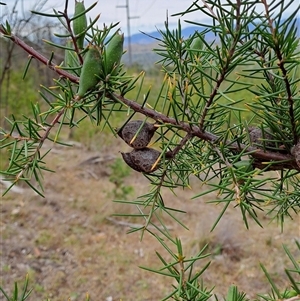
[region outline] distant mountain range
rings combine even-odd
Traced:
[[[158,39],[162,38],[161,34],[158,30],[148,33],[140,33],[131,35],[132,63],[136,63],[142,66],[146,69],[153,67],[153,65],[162,58],[152,49],[156,48],[159,43]],[[192,35],[196,31],[200,32],[204,30],[204,27],[196,26],[191,26],[182,29],[182,37],[186,38]],[[207,41],[212,41],[217,40],[215,35],[211,32],[207,32],[205,36]],[[127,51],[122,59],[125,64],[129,63],[129,56]],[[297,20],[297,35],[300,39],[300,17]],[[128,38],[125,37],[125,48],[129,47],[128,46]]]
[[[146,33],[139,33],[131,35],[131,44],[151,44],[156,42],[158,40],[155,40],[161,38],[161,33],[158,31],[152,31],[154,32]],[[186,38],[191,35],[196,31],[202,32],[205,28],[200,26],[191,26],[182,29],[182,35],[185,39]],[[207,34],[206,32],[206,38],[211,41],[217,38],[215,36],[212,32],[208,32]],[[297,18],[297,35],[300,39],[300,18]],[[125,37],[125,44],[128,44],[128,37]]]
[[[162,37],[160,32],[158,31],[152,31],[154,32],[146,33],[139,33],[131,35],[131,44],[151,44],[157,42],[157,39],[161,39]],[[181,30],[182,34],[182,36],[186,38],[191,35],[196,31],[203,31],[204,27],[195,26],[191,26],[185,28]],[[213,39],[214,35],[212,33],[208,33],[207,35],[208,39]],[[128,44],[128,37],[125,37],[125,44]]]

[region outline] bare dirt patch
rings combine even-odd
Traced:
[[[148,234],[140,242],[140,233],[126,234],[128,227],[106,219],[114,213],[134,212],[133,207],[112,202],[112,191],[116,188],[109,178],[111,171],[109,167],[114,157],[120,156],[119,151],[103,153],[92,152],[81,146],[76,146],[71,148],[56,147],[48,158],[48,166],[57,172],[45,174],[45,198],[36,195],[27,188],[22,194],[12,192],[1,199],[1,286],[10,292],[15,281],[23,281],[28,272],[30,279],[30,284],[34,289],[31,300],[41,300],[48,297],[52,300],[84,300],[86,293],[90,294],[92,300],[158,300],[171,291],[172,280],[140,269],[139,266],[160,267],[155,251],[166,254],[157,241]],[[284,267],[289,261],[282,248],[282,242],[290,247],[291,251],[295,252],[294,239],[300,239],[299,217],[286,221],[283,234],[278,225],[265,217],[261,219],[264,225],[263,230],[252,222],[248,231],[245,228],[239,208],[230,208],[215,230],[211,234],[210,229],[222,208],[222,205],[206,204],[213,196],[192,200],[191,197],[201,190],[200,183],[195,182],[192,190],[177,191],[177,197],[168,191],[164,192],[166,205],[187,211],[180,217],[190,230],[186,230],[171,220],[166,221],[172,229],[171,233],[181,238],[187,256],[196,254],[205,244],[209,243],[211,265],[202,277],[207,287],[215,286],[214,292],[220,295],[225,295],[230,284],[235,284],[252,298],[258,292],[266,293],[270,288],[258,263],[263,262],[281,288],[288,283],[284,273]],[[147,191],[149,184],[142,175],[133,171],[130,177],[125,180],[126,184],[134,187],[133,199]],[[92,157],[108,158],[97,163],[79,164]],[[207,260],[198,262],[199,271]],[[139,222],[117,218],[120,222]]]

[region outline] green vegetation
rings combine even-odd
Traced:
[[[28,113],[25,108],[19,111],[14,99],[21,97],[23,102],[28,102],[28,98],[22,96],[15,73],[11,73],[4,113],[13,112],[1,130],[1,148],[9,153],[9,159],[1,173],[12,184],[5,190],[4,195],[17,183],[21,182],[43,197],[43,174],[50,171],[46,159],[51,151],[45,144],[47,140],[68,147],[64,139],[67,130],[72,136],[92,145],[99,130],[112,137],[117,137],[117,129],[136,119],[154,122],[157,128],[151,145],[140,149],[131,141],[125,141],[134,149],[129,153],[123,153],[123,158],[133,170],[141,172],[150,183],[149,191],[136,199],[128,201],[133,189],[123,182],[130,173],[118,158],[111,166],[110,180],[116,187],[114,194],[120,204],[135,206],[136,211],[122,214],[141,223],[131,225],[129,233],[139,232],[143,239],[148,234],[159,242],[167,255],[157,251],[155,253],[161,264],[160,268],[141,267],[146,270],[171,279],[171,289],[162,300],[219,300],[201,278],[209,268],[207,245],[198,250],[195,256],[187,256],[182,240],[165,225],[169,217],[186,229],[181,217],[184,211],[165,205],[164,191],[191,187],[192,179],[207,187],[193,198],[199,198],[211,193],[219,196],[209,201],[223,207],[212,227],[212,231],[232,205],[239,210],[246,229],[253,223],[262,226],[260,211],[266,210],[266,215],[279,222],[283,231],[285,219],[298,214],[300,205],[300,141],[299,42],[296,19],[300,6],[284,20],[284,15],[292,1],[227,1],[226,5],[220,1],[206,0],[204,6],[197,5],[197,1],[179,15],[187,16],[196,11],[204,13],[212,19],[211,25],[188,22],[205,28],[185,39],[181,38],[181,23],[172,31],[167,24],[156,51],[160,57],[162,82],[147,78],[144,72],[129,73],[121,63],[124,36],[118,34],[117,23],[100,28],[96,25],[97,17],[75,31],[70,25],[73,20],[81,22],[83,14],[94,8],[95,3],[72,19],[67,9],[63,13],[54,10],[52,14],[32,12],[43,17],[58,20],[66,34],[55,34],[62,39],[61,43],[46,42],[54,49],[47,59],[14,34],[8,22],[1,24],[0,31],[4,38],[22,47],[31,56],[23,74],[24,79],[32,77],[29,66],[33,57],[58,74],[53,85],[42,85],[39,94],[44,103],[36,102],[28,87],[33,81],[24,83],[24,89],[34,100]],[[293,267],[285,270],[290,286],[282,290],[273,280],[272,273],[260,264],[270,287],[269,293],[257,295],[258,300],[298,300],[300,293],[300,265],[295,257],[285,245],[284,249]],[[52,62],[56,49],[64,52],[66,58],[71,50],[78,59],[58,66]],[[16,283],[12,298],[0,287],[6,300],[25,300],[30,294],[27,277],[20,299]],[[246,293],[231,285],[224,300],[248,301]],[[52,243],[51,234],[47,230],[37,239],[41,243]],[[208,42],[205,35],[210,31],[215,34],[216,42]],[[211,251],[216,257],[221,251],[222,246],[216,245]],[[259,15],[255,7],[263,3],[264,13]],[[82,36],[88,44],[84,51],[79,50],[83,44]],[[297,252],[300,252],[300,243],[296,241]],[[81,134],[74,134],[78,127]],[[122,131],[123,138],[129,134]]]
[[[114,199],[118,199],[127,200],[132,193],[134,189],[133,187],[124,183],[125,179],[131,174],[131,169],[125,165],[121,158],[117,158],[110,166],[112,172],[109,178],[109,181],[113,183],[115,185],[115,189],[113,189],[113,197]]]

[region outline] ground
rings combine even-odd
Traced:
[[[34,288],[30,300],[84,300],[88,292],[92,300],[115,301],[123,300],[150,301],[159,300],[171,292],[172,279],[143,270],[139,266],[156,268],[161,265],[154,251],[159,251],[168,259],[167,255],[157,241],[149,234],[140,240],[140,233],[127,234],[128,228],[127,224],[136,221],[120,217],[111,217],[113,213],[129,213],[135,211],[134,207],[113,202],[115,185],[108,179],[111,172],[110,164],[120,155],[118,147],[100,152],[91,151],[78,143],[71,148],[55,146],[47,159],[48,166],[57,172],[45,174],[44,180],[45,190],[45,198],[38,196],[29,189],[22,186],[22,193],[11,192],[1,199],[1,263],[1,286],[11,293],[14,281],[23,281],[27,273],[29,277],[29,286]],[[224,297],[230,284],[235,284],[251,298],[255,297],[256,293],[266,293],[270,291],[270,287],[259,265],[260,262],[264,264],[279,287],[283,288],[288,282],[283,269],[290,264],[281,244],[286,244],[297,257],[294,240],[300,240],[300,219],[296,215],[293,220],[286,219],[283,233],[276,222],[265,216],[264,212],[259,212],[264,229],[251,222],[249,231],[245,228],[240,211],[232,206],[214,231],[209,232],[223,206],[207,203],[216,196],[210,195],[202,198],[190,199],[202,189],[200,183],[192,181],[192,190],[177,190],[175,195],[168,191],[164,192],[166,205],[187,211],[179,218],[188,226],[188,231],[170,219],[165,220],[173,236],[180,237],[187,256],[196,254],[207,243],[211,244],[209,248],[211,265],[203,275],[203,280],[206,287],[211,288],[215,286],[214,293]],[[134,187],[134,191],[127,199],[134,198],[147,191],[149,184],[142,174],[132,171],[131,176],[124,180],[126,185]],[[208,259],[204,259],[196,265],[199,270],[207,263]],[[101,159],[96,162],[89,159],[94,157]]]

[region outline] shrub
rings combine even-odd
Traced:
[[[189,14],[196,11],[205,13],[211,20],[210,25],[187,21],[199,27],[198,31],[184,39],[181,33],[181,23],[172,31],[166,21],[165,30],[160,31],[159,48],[155,50],[159,56],[164,79],[160,90],[154,95],[150,88],[145,94],[141,93],[145,75],[142,71],[137,77],[128,76],[119,60],[123,45],[116,23],[99,29],[96,25],[98,17],[93,20],[76,36],[72,30],[71,23],[82,22],[81,14],[71,18],[68,11],[48,13],[32,12],[39,15],[60,20],[66,34],[54,34],[62,41],[58,43],[48,42],[55,49],[65,49],[65,62],[59,66],[53,63],[53,55],[47,59],[13,33],[8,22],[1,24],[0,31],[3,36],[20,46],[30,55],[56,72],[55,87],[42,87],[40,94],[48,108],[43,111],[38,104],[32,104],[32,113],[23,119],[9,118],[10,130],[1,129],[2,147],[10,150],[10,162],[7,169],[1,172],[14,184],[22,180],[39,194],[43,194],[42,173],[48,170],[44,160],[48,150],[41,156],[41,150],[46,140],[64,144],[59,138],[63,127],[76,128],[85,119],[110,130],[114,136],[118,133],[113,124],[113,114],[123,115],[124,126],[137,116],[144,116],[143,121],[153,121],[156,131],[152,145],[140,150],[134,150],[124,157],[129,166],[144,173],[151,185],[150,192],[129,203],[136,205],[139,211],[134,217],[143,219],[143,226],[130,231],[148,232],[159,241],[172,258],[170,263],[157,252],[163,268],[157,270],[146,268],[151,271],[172,278],[175,282],[173,290],[164,300],[209,300],[214,290],[206,288],[200,278],[209,265],[205,264],[199,272],[193,273],[193,265],[207,256],[204,246],[194,258],[187,258],[180,239],[171,235],[165,226],[161,211],[180,223],[176,208],[165,207],[162,190],[189,187],[191,178],[196,178],[208,188],[196,198],[215,191],[220,196],[214,202],[223,204],[224,208],[214,224],[214,229],[231,203],[238,207],[247,228],[251,219],[261,225],[257,212],[266,204],[270,205],[267,213],[283,224],[286,217],[290,217],[299,210],[300,200],[299,174],[300,170],[300,146],[299,47],[296,22],[299,4],[290,16],[283,18],[292,1],[246,1],[226,2],[207,0],[201,5],[194,1],[188,9],[178,14],[188,18]],[[296,278],[300,273],[299,265],[287,248],[284,248],[295,268],[285,270],[293,288],[281,292],[262,265],[272,290],[269,296],[261,296],[263,300],[299,299],[300,285]],[[246,300],[246,295],[231,285],[226,300]],[[77,45],[84,35],[88,46],[82,51]],[[142,129],[142,125],[128,144],[139,138]],[[263,4],[264,13],[258,13],[256,7]],[[71,39],[71,47],[66,45],[65,39]],[[93,5],[82,12],[93,9]],[[150,225],[158,231],[150,230]],[[212,41],[207,37],[214,36]]]

